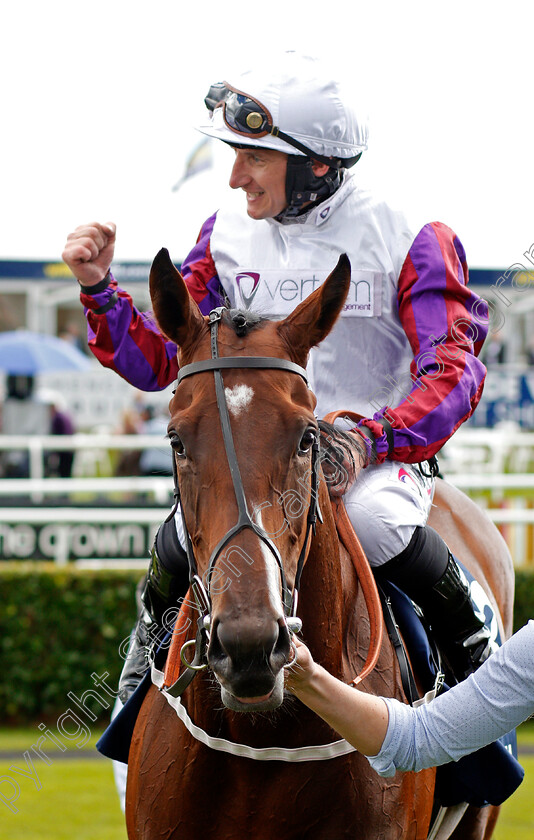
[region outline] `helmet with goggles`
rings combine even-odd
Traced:
[[[251,70],[230,81],[212,85],[205,100],[210,114],[210,122],[199,127],[200,131],[235,146],[250,146],[277,150],[289,154],[286,190],[290,215],[296,215],[303,203],[320,200],[335,191],[341,182],[341,170],[354,165],[367,145],[368,129],[366,120],[361,118],[342,91],[340,83],[325,75],[318,60],[289,52],[284,54],[268,68]],[[312,173],[312,160],[329,165],[329,173],[319,178]]]

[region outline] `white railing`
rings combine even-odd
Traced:
[[[438,456],[441,467],[446,474],[469,473],[497,474],[507,472],[518,473],[527,472],[534,463],[534,433],[521,431],[514,428],[487,429],[461,428],[447,443]]]
[[[170,444],[158,435],[117,435],[106,433],[97,433],[93,434],[53,435],[28,436],[24,435],[0,435],[0,451],[27,451],[29,456],[29,472],[30,478],[37,479],[44,478],[44,453],[50,451],[73,451],[78,454],[89,453],[105,453],[108,457],[110,452],[115,451],[141,450],[159,448],[169,445],[169,462],[171,458]],[[80,471],[96,462],[93,458],[86,465],[81,458]]]
[[[68,496],[76,502],[82,493],[84,503],[95,497],[109,496],[122,507],[106,509],[99,504],[98,509],[61,507],[32,508],[4,507],[0,508],[0,522],[31,523],[144,522],[155,528],[162,520],[172,501],[172,477],[115,477],[110,474],[112,467],[111,453],[167,446],[165,440],[155,435],[120,435],[97,433],[68,436],[42,436],[0,435],[0,450],[26,450],[29,454],[29,479],[0,479],[0,501],[9,497],[11,503],[16,497],[27,496],[39,504],[48,498]],[[448,481],[475,498],[504,533],[517,565],[534,565],[534,434],[514,430],[460,429],[442,451],[439,464]],[[72,478],[44,478],[44,452],[61,450],[76,451]],[[123,507],[131,499],[137,499],[140,494],[147,494],[154,502],[153,508]],[[65,562],[65,551],[61,550],[55,557],[56,562]]]
[[[6,450],[10,449],[35,451],[40,452],[47,450],[72,450],[102,448],[114,450],[122,450],[152,448],[165,445],[165,438],[158,435],[136,434],[129,435],[97,432],[95,433],[78,433],[71,435],[37,435],[33,436],[21,435],[0,435],[0,449]]]
[[[96,433],[92,434],[26,436],[18,435],[0,435],[0,451],[27,451],[29,458],[29,479],[0,478],[0,496],[28,494],[33,502],[39,503],[48,495],[79,493],[97,494],[122,493],[146,493],[152,495],[156,503],[167,504],[172,494],[172,479],[167,477],[148,476],[118,477],[112,475],[113,470],[111,453],[169,447],[169,466],[172,457],[169,443],[156,435],[120,435]],[[74,451],[73,478],[44,478],[44,460],[45,452]]]
[[[439,457],[441,462],[455,473],[462,472],[466,468],[478,471],[498,473],[503,472],[501,468],[508,458],[512,457],[518,462],[534,456],[534,432],[522,432],[514,429],[510,430],[472,429],[468,428],[459,430],[444,447]],[[25,450],[30,454],[30,478],[42,478],[44,473],[43,468],[43,453],[47,451],[74,450],[75,452],[140,450],[163,447],[167,445],[165,438],[154,435],[122,435],[107,433],[79,433],[71,436],[65,435],[0,435],[0,451]]]
[[[45,435],[40,436],[0,435],[0,451],[26,451],[29,457],[29,478],[0,478],[0,556],[12,559],[32,559],[32,552],[63,566],[74,555],[77,565],[118,565],[129,568],[146,567],[155,532],[168,513],[172,502],[173,477],[143,476],[113,476],[112,453],[168,447],[170,464],[172,455],[169,443],[157,435],[120,435],[96,433],[67,436]],[[44,478],[44,454],[61,450],[76,452],[72,478]],[[33,503],[46,506],[22,506],[22,497],[29,498]],[[138,506],[140,497],[150,499],[152,506]],[[17,498],[21,498],[21,507],[16,504]]]
[[[118,494],[129,496],[143,494],[151,495],[157,504],[165,505],[171,502],[173,489],[173,482],[171,477],[145,477],[129,477],[61,478],[0,479],[0,497],[11,496],[29,496],[35,502],[42,502],[45,496],[56,495],[64,496],[74,494],[79,494],[85,497]]]

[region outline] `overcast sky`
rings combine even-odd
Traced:
[[[366,97],[371,118],[370,149],[357,167],[359,179],[405,210],[415,226],[438,218],[453,227],[463,241],[471,266],[500,268],[523,260],[523,252],[534,243],[533,182],[534,108],[533,104],[534,6],[523,1],[451,0],[447,3],[340,0],[336,3],[234,0],[187,3],[182,0],[89,0],[19,0],[2,6],[1,24],[0,259],[59,258],[67,232],[78,224],[92,219],[117,221],[118,229],[117,257],[149,261],[163,244],[179,262],[191,247],[203,219],[216,209],[224,192],[230,158],[222,143],[216,154],[216,168],[172,192],[189,154],[202,137],[193,128],[204,116],[203,98],[211,83],[280,49],[293,48],[324,56],[332,62],[333,72],[346,74],[357,98]]]

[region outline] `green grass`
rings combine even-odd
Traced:
[[[0,762],[0,777],[6,774],[19,781],[20,795],[13,807],[18,808],[18,813],[13,813],[4,803],[0,802],[0,837],[4,840],[94,840],[126,840],[125,823],[115,788],[111,762],[103,760],[56,760],[49,766],[36,759],[35,768],[42,788],[38,791],[32,779],[9,772],[9,767],[12,763],[24,770],[26,766],[22,758],[13,762]],[[0,785],[0,792],[7,798],[13,797],[13,789],[5,782]]]
[[[37,728],[28,728],[12,730],[0,729],[0,751],[10,750],[18,755],[14,760],[0,761],[0,840],[118,840],[126,840],[125,824],[115,787],[111,762],[103,760],[58,759],[54,757],[50,766],[35,758],[34,766],[41,786],[39,790],[32,779],[9,770],[12,763],[23,770],[27,768],[23,755],[36,741]],[[522,725],[519,730],[520,760],[526,771],[525,780],[513,796],[504,804],[493,840],[531,840],[534,836],[534,756],[521,755],[521,746],[534,745],[534,722]],[[14,790],[2,777],[17,779],[21,793],[13,805],[19,812],[13,813],[1,798],[2,794],[7,799],[13,796]],[[98,738],[99,733],[93,732],[91,744]]]
[[[21,754],[32,746],[43,733],[39,731],[37,725],[32,726],[10,728],[0,726],[0,753],[5,751],[20,752]],[[89,750],[94,750],[97,741],[106,727],[98,724],[98,728],[91,729],[91,736],[87,743],[80,748],[82,751]],[[78,751],[73,740],[70,746],[76,753]],[[57,727],[51,726],[52,733],[58,735]],[[51,742],[47,740],[47,746],[51,747]],[[0,840],[4,839],[0,835]]]
[[[494,835],[493,840],[531,840],[534,836],[534,813],[532,805],[534,797],[534,758],[530,756],[526,757],[519,755],[520,762],[525,769],[525,779],[516,792],[503,805]]]
[[[116,790],[111,762],[104,759],[79,760],[75,755],[88,751],[94,752],[94,746],[102,731],[102,726],[91,730],[91,739],[78,751],[73,743],[69,744],[68,759],[63,760],[51,754],[52,763],[48,765],[32,753],[34,771],[37,775],[39,790],[32,778],[10,771],[11,764],[30,772],[23,755],[41,735],[36,725],[12,729],[0,727],[0,752],[10,751],[16,756],[12,760],[0,760],[0,840],[111,840],[126,840],[125,822]],[[12,802],[12,807],[18,809],[16,814],[5,803],[15,795],[15,789],[6,781],[1,782],[2,776],[16,780],[20,789],[19,798]],[[51,744],[48,740],[43,747],[46,753]]]
[[[530,719],[519,727],[517,731],[518,737],[518,744],[531,747],[534,746],[534,719]]]

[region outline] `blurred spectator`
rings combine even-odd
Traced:
[[[140,474],[139,467],[139,463],[141,452],[137,449],[121,451],[115,470],[116,477],[133,476],[137,476]],[[139,433],[141,429],[141,420],[139,412],[136,408],[130,408],[122,411],[121,422],[115,433],[122,435],[134,435]]]
[[[153,406],[144,404],[138,396],[134,406],[123,412],[120,426],[117,430],[117,434],[139,434],[159,436],[161,443],[143,450],[124,451],[120,457],[115,472],[117,476],[139,475],[146,476],[172,476],[172,452],[167,437],[168,413]]]
[[[167,437],[168,415],[160,413],[152,406],[145,406],[142,412],[141,417],[143,424],[141,430],[142,434],[158,435],[161,439],[161,445],[143,450],[139,462],[140,474],[146,476],[172,476],[172,452]]]
[[[34,397],[34,391],[35,381],[33,376],[17,375],[10,374],[6,378],[6,394],[2,409],[2,425],[1,430],[3,434],[30,437],[48,432],[48,412],[45,406]],[[30,474],[29,455],[27,448],[20,450],[11,448],[0,453],[0,474],[7,478],[28,478]]]
[[[507,355],[507,347],[500,331],[492,331],[489,335],[483,349],[483,362],[489,367],[498,364],[503,364],[508,360]]]
[[[21,326],[20,318],[18,317],[13,304],[11,295],[2,294],[0,297],[0,331],[4,331],[13,330]]]
[[[71,435],[75,433],[74,424],[69,414],[63,397],[55,392],[42,390],[37,393],[37,400],[48,406],[49,410],[49,423],[48,434],[55,435]],[[66,478],[71,477],[74,451],[70,450],[60,450],[56,451],[46,451],[44,456],[45,468],[45,477],[57,477]]]
[[[66,325],[64,330],[60,332],[58,337],[66,341],[74,346],[78,349],[87,354],[88,352],[88,347],[87,342],[83,336],[82,338],[82,330],[79,324],[74,321],[69,321]]]

